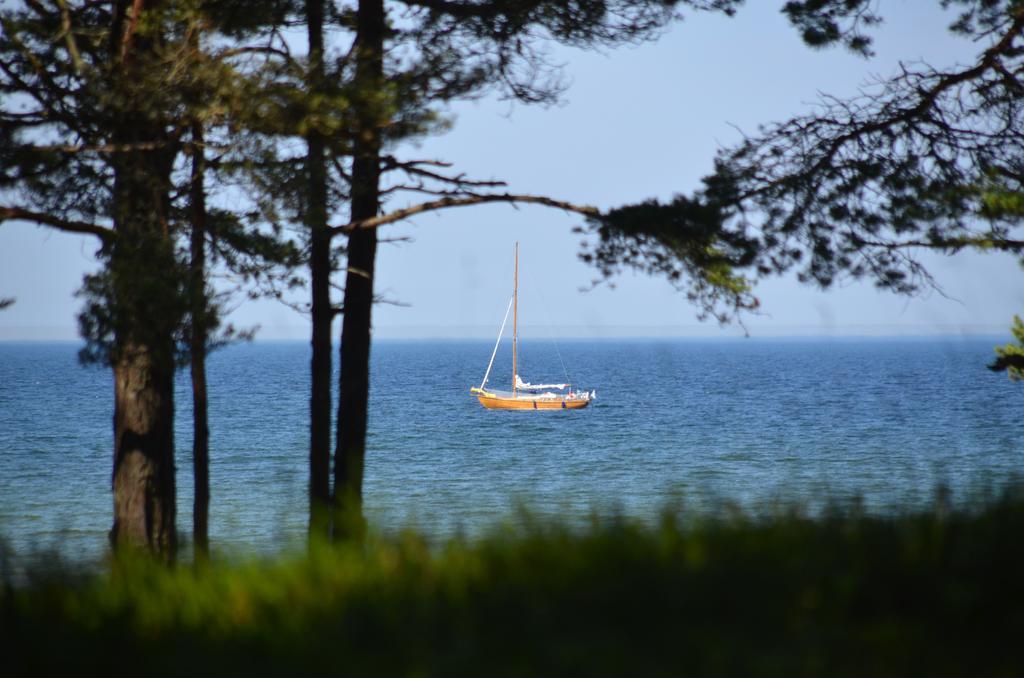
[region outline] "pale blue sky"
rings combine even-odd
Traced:
[[[806,110],[820,92],[847,96],[872,75],[889,75],[900,61],[924,60],[940,66],[971,61],[976,47],[945,32],[951,17],[930,0],[879,3],[888,21],[876,32],[876,57],[867,61],[841,50],[809,51],[778,13],[779,2],[750,2],[733,20],[713,15],[690,16],[655,43],[598,54],[564,50],[554,52],[572,83],[561,106],[548,109],[507,104],[493,98],[456,106],[454,130],[401,151],[408,157],[445,159],[470,176],[506,180],[512,192],[543,194],[603,208],[693,189],[710,168],[715,149],[738,140],[738,132]],[[740,329],[696,321],[695,309],[663,280],[627,274],[612,288],[581,292],[595,273],[576,259],[579,238],[570,232],[581,218],[545,208],[491,205],[425,215],[383,231],[384,237],[411,236],[414,242],[382,246],[378,258],[378,293],[410,306],[379,305],[375,310],[376,337],[494,336],[510,293],[513,242],[521,242],[521,319],[526,331],[564,336],[736,336]],[[946,293],[908,299],[877,291],[863,282],[823,292],[783,277],[758,287],[764,314],[746,322],[754,336],[969,333],[1005,333],[1012,314],[1024,311],[1024,273],[1012,258],[998,255],[925,258]],[[92,241],[10,222],[0,229],[0,296],[16,296],[19,302],[0,314],[0,339],[74,338],[78,301],[72,298],[84,272],[94,267]],[[243,303],[232,317],[237,323],[262,325],[261,337],[306,339],[307,319],[279,303]]]

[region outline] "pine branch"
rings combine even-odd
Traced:
[[[86,145],[59,145],[37,146],[22,146],[23,149],[39,152],[55,152],[71,154],[82,153],[97,153],[106,154],[129,153],[161,149],[170,146],[170,142],[145,142],[114,144]]]
[[[72,27],[70,13],[66,0],[55,0],[61,12],[61,30],[62,36],[57,36],[65,38],[67,50],[71,58],[76,74],[81,74],[83,67],[83,62],[79,51]]]
[[[489,203],[501,202],[513,204],[520,203],[538,204],[573,212],[590,217],[600,217],[600,211],[595,207],[579,205],[542,196],[515,194],[485,194],[483,195],[474,195],[462,198],[445,198],[408,207],[386,214],[345,224],[331,229],[332,236],[361,229],[375,228],[400,221],[415,215],[436,210]]]
[[[441,168],[451,167],[451,163],[433,160],[400,161],[392,156],[386,156],[384,160],[384,171],[399,170],[409,174],[461,187],[493,188],[506,186],[506,182],[498,180],[474,180],[467,178],[463,172],[453,176],[444,175],[440,173],[423,169],[423,165]]]
[[[1024,241],[1006,238],[979,236],[940,238],[932,240],[878,241],[871,241],[857,237],[851,239],[857,246],[872,247],[891,250],[910,248],[921,248],[958,251],[969,247],[984,250],[993,250],[1018,253],[1024,250]]]
[[[111,242],[116,236],[115,232],[109,228],[81,221],[62,219],[53,215],[31,211],[20,208],[0,206],[0,224],[4,221],[15,220],[29,221],[48,226],[64,232],[95,235],[105,243]]]

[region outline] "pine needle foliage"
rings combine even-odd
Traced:
[[[941,287],[920,259],[925,250],[951,255],[964,251],[1003,252],[1020,260],[1024,255],[1021,198],[1024,181],[1024,106],[1024,5],[1018,0],[943,0],[934,4],[953,13],[949,31],[978,45],[975,58],[967,64],[901,63],[897,71],[865,82],[856,96],[844,98],[824,94],[809,112],[759,127],[734,146],[721,149],[701,189],[654,210],[650,202],[616,209],[591,222],[588,233],[598,239],[581,253],[605,278],[626,268],[662,273],[673,281],[690,279],[706,314],[725,319],[755,308],[746,289],[709,285],[690,249],[675,250],[672,241],[687,238],[713,242],[734,276],[750,283],[790,271],[801,281],[824,289],[853,280],[871,281],[879,288],[907,295]],[[807,45],[821,48],[838,45],[866,57],[871,56],[872,30],[884,20],[882,4],[866,0],[790,0],[782,10]],[[643,221],[621,218],[631,208],[647,208]]]
[[[994,371],[1006,371],[1010,379],[1014,381],[1024,381],[1024,321],[1015,314],[1011,331],[1016,341],[994,348],[998,358],[988,367]]]

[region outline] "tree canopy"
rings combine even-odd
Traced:
[[[249,73],[231,63],[229,50],[206,51],[199,34],[215,32],[218,20],[199,2],[58,2],[51,6],[28,1],[0,10],[0,169],[0,221],[21,220],[98,238],[101,270],[85,279],[80,295],[86,300],[79,322],[85,343],[82,359],[111,365],[114,373],[114,543],[142,546],[170,559],[176,546],[173,371],[183,357],[188,326],[216,329],[217,301],[205,294],[206,280],[201,268],[189,271],[189,251],[209,251],[241,276],[259,275],[268,263],[291,255],[290,247],[248,223],[244,214],[203,209],[203,239],[189,247],[190,215],[200,188],[188,162],[218,147],[225,159],[233,149],[222,134],[237,117]],[[203,135],[204,126],[221,134]]]
[[[1024,4],[1013,0],[946,0],[940,5],[958,10],[950,30],[980,45],[976,60],[966,65],[937,66],[904,62],[897,73],[865,84],[858,95],[847,100],[825,95],[811,112],[764,126],[737,145],[719,151],[713,171],[691,197],[681,197],[668,204],[651,201],[592,219],[588,231],[594,237],[582,254],[607,277],[625,266],[661,272],[676,280],[688,272],[678,253],[712,245],[715,256],[711,264],[727,264],[750,284],[764,276],[795,270],[800,280],[826,287],[843,278],[866,278],[883,288],[907,294],[938,284],[915,255],[925,249],[951,254],[967,249],[1024,254],[1020,204],[1024,181]],[[861,54],[871,55],[870,29],[883,20],[875,4],[864,0],[808,0],[788,3],[782,8],[807,43],[818,48],[840,43]],[[691,292],[723,318],[755,307],[748,287],[736,286],[726,295],[710,295],[696,282]]]

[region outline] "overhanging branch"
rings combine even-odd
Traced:
[[[13,207],[0,206],[0,222],[14,220],[29,221],[48,226],[64,232],[95,235],[104,243],[111,242],[116,235],[113,229],[81,221],[62,219],[52,215]]]
[[[579,205],[543,196],[516,194],[487,194],[456,198],[445,198],[415,205],[386,214],[345,224],[331,229],[332,236],[342,233],[349,233],[356,230],[374,228],[397,222],[418,214],[442,209],[500,202],[514,204],[519,203],[538,204],[560,209],[590,217],[600,216],[600,211],[595,207]]]
[[[38,152],[54,152],[70,154],[85,153],[115,154],[157,150],[167,147],[169,143],[165,141],[159,142],[144,142],[117,144],[83,145],[73,145],[69,144],[40,146],[23,146],[22,149]]]
[[[871,241],[858,237],[851,239],[860,247],[869,247],[890,250],[913,248],[941,250],[959,250],[970,248],[1018,253],[1024,250],[1024,240],[1019,240],[979,235],[977,236],[940,238],[924,240],[884,241]]]

